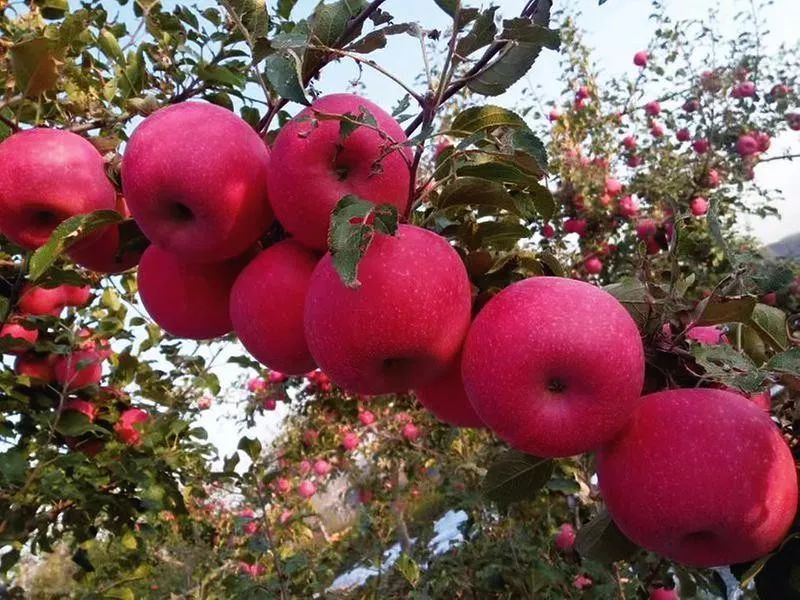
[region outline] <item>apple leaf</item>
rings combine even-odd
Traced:
[[[757,303],[756,298],[745,296],[721,302],[708,303],[703,310],[697,322],[700,325],[712,325],[737,322],[744,323],[749,322]]]
[[[443,188],[437,207],[441,209],[453,206],[466,205],[475,207],[482,206],[490,206],[519,215],[519,210],[512,197],[501,183],[478,177],[460,177]]]
[[[55,428],[59,433],[65,436],[74,437],[80,436],[90,432],[101,434],[106,433],[106,430],[98,426],[92,424],[87,416],[77,411],[71,410],[62,412]]]
[[[54,20],[63,18],[65,13],[69,10],[69,5],[68,0],[37,0],[35,3],[40,9],[42,16],[46,19]]]
[[[258,439],[245,436],[240,439],[237,448],[245,452],[249,456],[251,460],[256,461],[260,458],[262,447],[261,443]]]
[[[229,4],[236,17],[252,39],[266,36],[268,32],[268,28],[269,24],[266,0],[230,0]]]
[[[267,57],[265,63],[265,76],[277,93],[282,98],[300,103],[305,105],[309,105],[304,92],[301,75],[301,71],[297,55],[290,50],[273,54]]]
[[[752,393],[761,389],[765,376],[757,367],[749,357],[739,352],[727,344],[712,346],[698,344],[692,348],[692,352],[698,365],[703,368],[707,376],[716,381],[731,387],[735,387],[747,393]]]
[[[607,511],[603,511],[580,528],[577,534],[575,542],[575,549],[582,557],[600,562],[609,563],[629,558],[638,550],[637,546],[622,533],[611,518]]]
[[[482,486],[484,494],[490,499],[504,507],[515,502],[532,499],[536,494],[548,481],[553,474],[554,464],[552,459],[536,457],[514,450],[507,450],[489,467]]]
[[[454,60],[460,60],[467,57],[473,52],[490,44],[494,40],[497,30],[494,19],[497,7],[490,7],[489,9],[481,13],[474,22],[469,32],[459,40],[456,46],[456,50]]]
[[[277,9],[278,15],[287,20],[290,17],[292,10],[297,2],[297,0],[278,0]]]
[[[779,308],[760,303],[755,306],[751,317],[750,324],[762,338],[766,344],[780,351],[786,349],[789,343],[788,336],[786,329],[786,314]]]
[[[58,76],[58,61],[50,41],[43,37],[39,37],[12,45],[9,51],[11,61],[11,65],[19,91],[28,97],[36,97],[43,93],[51,90],[55,87]]]
[[[376,232],[388,235],[396,235],[399,215],[396,207],[388,204],[377,205],[354,195],[347,195],[342,198],[332,212],[328,241],[333,263],[343,282],[348,287],[358,287],[359,283],[357,277],[358,265],[365,254]]]
[[[777,372],[800,376],[800,348],[792,348],[788,350],[772,357],[767,364],[766,368],[772,371]]]
[[[528,129],[525,121],[518,115],[512,111],[498,106],[490,105],[469,107],[454,117],[449,133],[457,137],[467,137],[481,131],[494,129],[501,127],[521,128]]]
[[[503,30],[498,38],[503,40],[538,44],[552,50],[558,50],[561,41],[559,31],[552,30],[532,22],[528,19],[522,18],[516,18],[503,21]]]
[[[123,216],[115,210],[100,210],[92,213],[74,216],[64,221],[57,226],[46,243],[35,251],[31,257],[29,264],[29,279],[33,282],[39,280],[58,258],[75,242],[92,232],[104,226],[123,222]]]

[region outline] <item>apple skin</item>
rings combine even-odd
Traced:
[[[136,427],[137,424],[141,425],[149,420],[149,415],[146,411],[136,408],[132,408],[123,411],[114,427],[116,433],[119,439],[125,443],[133,446],[138,445],[141,441],[141,433]]]
[[[130,250],[119,256],[121,240],[119,223],[104,228],[71,246],[68,250],[69,257],[78,265],[94,272],[106,274],[112,274],[121,273],[131,269],[137,265],[143,251]],[[130,218],[130,213],[123,198],[118,196],[116,209],[124,218]]]
[[[310,279],[319,258],[316,254],[293,240],[285,240],[266,249],[244,268],[234,283],[230,296],[230,317],[234,330],[247,351],[263,364],[273,370],[292,375],[299,375],[315,369],[317,365],[312,357],[305,339],[303,320],[304,305]]]
[[[150,245],[141,258],[138,273],[138,284],[141,300],[152,319],[164,330],[176,337],[200,340],[216,338],[232,331],[232,325],[229,313],[229,296],[235,280],[247,262],[243,256],[220,263],[207,264],[189,263],[182,261],[178,256],[165,251],[155,245]]]
[[[342,282],[328,253],[313,271],[306,300],[304,321],[306,337],[312,356],[332,381],[349,392],[369,395],[404,392],[427,384],[443,373],[459,351],[469,326],[471,311],[471,288],[465,267],[456,252],[445,239],[430,231],[410,225],[400,225],[395,236],[376,234],[359,266],[360,287],[349,288]]]
[[[69,391],[83,388],[92,385],[98,385],[102,377],[102,363],[104,359],[104,355],[94,350],[77,350],[68,355],[60,355],[55,358],[53,364],[55,379],[58,384],[67,387]]]
[[[15,133],[0,144],[0,232],[13,242],[25,248],[33,250],[43,245],[58,224],[68,218],[102,209],[113,210],[115,206],[116,191],[105,173],[103,158],[91,143],[79,135],[67,131],[42,128],[36,128]]]
[[[199,262],[216,262],[242,254],[265,232],[273,218],[266,191],[269,161],[269,151],[256,132],[244,121],[226,109],[204,102],[185,102],[164,108],[149,116],[136,129],[130,139],[122,161],[123,192],[131,213],[145,235],[155,244],[188,260]]]
[[[14,366],[15,373],[18,375],[24,375],[39,382],[50,383],[55,380],[55,376],[53,368],[54,359],[53,355],[42,355],[30,353],[26,353],[17,357]]]
[[[410,182],[409,167],[411,156],[410,148],[397,149],[380,159],[390,143],[376,131],[367,127],[358,127],[343,142],[339,134],[340,120],[318,120],[314,126],[314,111],[339,115],[348,113],[358,117],[362,106],[374,116],[379,129],[396,143],[402,143],[407,139],[401,127],[392,117],[375,104],[359,96],[347,94],[334,94],[320,98],[301,112],[281,129],[272,147],[272,166],[268,183],[269,195],[278,220],[297,241],[313,249],[326,251],[331,212],[342,197],[353,194],[377,204],[388,203],[396,206],[402,215],[408,208]],[[380,160],[381,168],[375,172],[373,165]]]
[[[0,327],[0,338],[12,338],[8,341],[14,341],[15,347],[7,349],[4,351],[9,354],[21,354],[38,340],[39,333],[38,329],[28,329],[19,323],[18,319],[14,318]]]
[[[608,441],[621,430],[637,403],[644,383],[644,353],[639,331],[626,309],[610,294],[586,282],[554,277],[535,277],[512,284],[489,301],[474,320],[465,344],[462,366],[462,374],[467,395],[480,418],[503,440],[520,451],[543,457],[565,457],[596,449]]]
[[[472,428],[482,428],[486,426],[475,411],[466,395],[461,375],[461,355],[459,355],[442,375],[430,383],[414,390],[414,394],[419,402],[440,421],[457,427]]]
[[[556,547],[563,552],[568,553],[572,552],[574,547],[576,536],[576,532],[573,526],[569,523],[565,523],[560,526],[559,531],[554,540]]]
[[[650,596],[649,595],[650,600],[680,600],[680,599],[675,589],[668,589],[661,587],[651,589]]]
[[[750,561],[766,555],[780,543],[791,527],[797,508],[798,493],[796,467],[790,450],[768,415],[739,394],[708,388],[665,390],[642,398],[626,429],[597,455],[597,470],[600,489],[610,514],[623,533],[639,545],[672,560],[694,567],[710,567]]]

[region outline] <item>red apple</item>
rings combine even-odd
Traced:
[[[409,441],[415,441],[419,438],[420,434],[419,428],[413,423],[406,423],[403,428],[401,433],[404,438]]]
[[[652,589],[650,593],[650,600],[681,600],[677,593],[675,589],[667,589],[662,587],[658,587]]]
[[[58,355],[54,361],[54,372],[56,381],[69,390],[73,390],[99,384],[102,377],[102,362],[104,357],[95,350],[77,350],[68,355]]]
[[[699,196],[692,199],[690,205],[690,209],[693,215],[698,217],[706,215],[708,211],[709,207],[709,203],[707,199]]]
[[[657,123],[652,123],[650,129],[651,135],[655,138],[659,138],[663,137],[665,132],[663,127]]]
[[[304,480],[299,484],[297,489],[298,493],[302,498],[307,499],[311,498],[316,492],[316,485],[312,482],[308,480]]]
[[[625,196],[619,200],[619,212],[622,216],[627,218],[631,218],[637,215],[639,210],[639,206],[637,201],[631,196]]]
[[[232,329],[229,311],[229,300],[232,287],[238,275],[246,263],[246,258],[238,257],[224,262],[204,264],[183,262],[178,256],[165,251],[155,245],[150,245],[143,254],[138,271],[138,287],[142,302],[153,320],[166,331],[174,336],[192,339],[211,339],[229,333]]]
[[[323,459],[319,459],[314,463],[313,468],[314,472],[319,476],[325,476],[330,472],[332,468],[329,462]]]
[[[739,83],[733,88],[732,93],[733,97],[740,98],[751,97],[755,96],[756,90],[756,86],[754,82],[747,80],[749,81],[743,81]]]
[[[565,523],[560,526],[559,531],[555,538],[555,544],[558,549],[566,553],[572,552],[576,537],[576,532],[573,526],[569,523]]]
[[[579,87],[576,93],[576,99],[579,100],[583,100],[587,99],[590,95],[589,88],[584,85]]]
[[[268,186],[270,198],[277,217],[286,230],[299,242],[311,248],[322,251],[326,249],[331,212],[342,197],[353,194],[377,204],[388,203],[396,206],[402,215],[408,207],[410,182],[409,168],[411,153],[408,147],[392,147],[406,141],[406,136],[398,123],[378,106],[359,96],[347,94],[335,94],[320,98],[280,129],[272,148],[273,159]],[[340,133],[341,121],[317,118],[316,114],[360,116],[363,108],[374,117],[380,131],[361,125],[344,139]]]
[[[302,374],[317,367],[306,343],[303,322],[304,305],[311,275],[318,261],[317,255],[293,240],[287,240],[278,243],[261,252],[239,275],[231,291],[230,300],[230,317],[233,328],[245,348],[260,362],[270,368],[294,375]]]
[[[564,223],[564,229],[567,234],[576,233],[581,237],[585,234],[588,224],[586,220],[581,218],[569,218]]]
[[[698,154],[705,154],[710,148],[710,142],[705,138],[699,138],[692,143],[692,147],[694,151]]]
[[[558,121],[560,119],[561,115],[560,111],[559,111],[555,108],[550,111],[548,115],[548,119],[552,122]]]
[[[688,128],[682,128],[676,132],[676,139],[681,142],[688,142],[691,138],[691,134]]]
[[[629,150],[635,150],[638,144],[635,137],[629,135],[624,137],[622,141],[622,145]]]
[[[217,262],[242,254],[265,232],[273,218],[266,192],[269,161],[268,148],[251,126],[227,109],[201,102],[184,102],[161,109],[148,117],[137,127],[128,143],[122,162],[122,176],[124,196],[134,218],[146,236],[164,250],[180,255],[183,259],[199,262]]]
[[[738,394],[707,388],[667,390],[644,397],[622,434],[597,454],[597,469],[600,488],[610,514],[623,533],[636,543],[669,559],[694,567],[710,567],[750,561],[766,555],[780,543],[792,525],[797,508],[797,475],[792,453],[768,415]]]
[[[657,116],[661,111],[661,107],[659,101],[652,101],[645,104],[644,108],[645,112],[648,116]]]
[[[620,431],[636,405],[644,380],[644,353],[639,331],[626,309],[611,295],[588,283],[556,277],[536,277],[512,284],[489,301],[473,322],[465,344],[462,371],[466,392],[478,415],[499,437],[516,449],[539,456],[553,457],[574,455],[598,448]]]
[[[103,209],[114,210],[116,196],[113,186],[106,175],[103,158],[89,141],[71,132],[44,128],[36,128],[15,133],[0,144],[0,232],[13,242],[28,249],[36,249],[45,243],[56,226],[67,218]]]
[[[38,340],[39,333],[38,329],[29,329],[24,327],[20,322],[20,318],[12,318],[0,327],[0,339],[5,338],[9,338],[5,341],[12,343],[14,345],[4,351],[9,354],[21,354]]]
[[[110,225],[99,232],[80,241],[69,248],[68,253],[70,258],[78,265],[94,272],[106,274],[112,274],[121,273],[131,269],[137,265],[141,257],[141,252],[130,250],[120,254],[120,248],[121,242],[119,225]]]
[[[457,427],[485,427],[484,423],[477,414],[468,399],[464,387],[461,375],[461,359],[460,354],[442,376],[427,385],[417,388],[414,392],[418,400],[424,407],[441,421]]]
[[[52,288],[46,288],[29,284],[25,284],[18,300],[18,307],[21,312],[32,315],[39,316],[47,315],[58,316],[65,306],[65,295],[63,286],[59,286]]]
[[[284,495],[291,491],[292,487],[291,483],[288,479],[284,478],[278,478],[275,482],[275,488],[278,494]]]
[[[141,441],[141,430],[142,424],[148,421],[150,417],[146,411],[136,408],[131,408],[122,412],[114,428],[116,433],[120,440],[129,445],[138,445]]]
[[[358,417],[362,425],[367,426],[371,426],[376,420],[375,414],[368,410],[360,411]],[[419,395],[416,396],[419,398]]]
[[[715,188],[720,185],[721,179],[719,172],[715,169],[710,169],[707,175],[707,180],[706,182],[709,188]]]
[[[742,156],[750,156],[759,153],[759,144],[753,135],[747,134],[742,134],[737,140],[735,147],[737,153]]]
[[[643,67],[647,65],[649,58],[649,53],[646,51],[639,51],[634,54],[633,61],[636,66]]]
[[[689,112],[694,112],[700,109],[700,105],[699,100],[695,99],[689,99],[684,103],[683,107],[684,111]]]
[[[358,434],[351,432],[344,432],[341,443],[342,447],[347,451],[351,451],[358,447],[360,440]]]
[[[603,268],[603,263],[599,258],[595,257],[590,257],[584,260],[584,267],[587,273],[591,275],[596,275],[602,272]]]
[[[51,383],[56,379],[53,370],[53,355],[40,355],[32,353],[27,353],[17,357],[14,367],[16,374],[20,376],[27,376],[33,380],[44,383]]]
[[[63,412],[72,411],[78,412],[86,416],[90,422],[94,422],[97,415],[97,407],[92,403],[84,400],[74,399],[70,399],[65,402],[63,408]]]
[[[728,342],[723,329],[720,327],[715,325],[713,326],[694,326],[689,329],[686,334],[687,339],[692,340],[704,345],[717,345]]]
[[[305,305],[305,332],[311,354],[333,382],[350,392],[368,394],[399,393],[424,385],[443,373],[458,352],[468,329],[471,313],[471,288],[465,268],[458,255],[445,239],[430,231],[410,225],[400,225],[395,236],[376,234],[359,266],[358,276],[362,284],[354,288],[345,286],[335,269],[329,253],[322,259],[313,273]]]
[[[549,239],[553,238],[555,234],[555,230],[551,224],[545,224],[542,228],[541,234],[545,239]]]
[[[605,182],[605,192],[611,195],[616,195],[622,192],[623,187],[622,183],[618,180],[613,178],[607,178]]]

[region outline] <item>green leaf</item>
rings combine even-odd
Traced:
[[[98,36],[97,41],[99,47],[104,54],[115,61],[119,65],[125,65],[125,56],[117,39],[111,31],[106,28],[102,28]]]
[[[777,372],[800,376],[800,348],[793,348],[776,355],[771,358],[766,365],[766,369]]]
[[[514,149],[523,153],[529,156],[534,160],[539,173],[542,175],[546,173],[548,169],[548,159],[546,147],[539,137],[527,128],[514,131],[511,137],[511,141]],[[532,165],[528,165],[525,161],[523,164],[533,170]]]
[[[347,28],[351,19],[359,14],[366,6],[366,0],[339,0],[328,4],[320,2],[315,9],[309,20],[311,39],[326,46],[332,46],[337,43],[343,45],[351,42],[360,35],[360,27],[346,39],[340,39]]]
[[[252,41],[256,38],[267,36],[269,23],[266,0],[230,0],[230,6],[234,13],[248,33]]]
[[[698,344],[692,347],[692,353],[698,365],[702,367],[708,377],[731,387],[735,387],[745,392],[750,393],[758,391],[763,385],[765,374],[761,372],[749,357],[739,352],[729,345],[725,344],[710,346]]]
[[[237,448],[245,452],[253,462],[259,460],[262,449],[261,443],[258,439],[245,436],[240,439]]]
[[[123,547],[128,550],[135,550],[138,546],[138,542],[135,536],[129,531],[122,536],[120,542]]]
[[[503,30],[498,38],[504,40],[537,44],[552,50],[558,50],[561,42],[559,32],[536,24],[525,18],[516,18],[503,21]]]
[[[454,118],[450,129],[453,136],[460,137],[467,137],[481,131],[494,129],[501,127],[521,128],[528,129],[524,119],[512,111],[498,106],[490,105],[468,107]]]
[[[77,437],[101,428],[94,426],[86,415],[77,411],[72,410],[68,410],[61,413],[56,426],[56,430],[62,435],[70,437]]]
[[[747,296],[720,302],[708,303],[703,310],[697,322],[700,325],[712,325],[737,322],[741,323],[745,323],[749,322],[757,303],[756,299],[752,297]]]
[[[74,216],[64,221],[57,226],[46,243],[35,251],[31,257],[29,264],[29,279],[34,282],[41,278],[54,262],[74,243],[86,235],[106,225],[119,223],[123,221],[122,215],[114,210],[100,210],[92,213]]]
[[[460,0],[434,0],[437,6],[439,6],[449,17],[454,17],[456,9]]]
[[[507,450],[489,467],[482,486],[483,492],[488,498],[502,506],[506,506],[514,502],[533,499],[538,491],[545,485],[552,475],[555,463],[550,459],[536,457],[513,450]]]
[[[198,77],[204,81],[211,83],[217,83],[227,85],[236,88],[243,88],[247,80],[245,75],[234,71],[230,69],[216,65],[209,65],[207,64],[200,67],[198,73]]]
[[[604,563],[609,563],[630,558],[639,548],[627,538],[619,529],[606,511],[603,511],[579,529],[575,542],[575,549],[582,557]]]
[[[489,9],[481,13],[474,22],[469,32],[459,40],[456,46],[456,59],[466,58],[475,51],[488,45],[494,40],[497,30],[494,19],[497,7],[490,7]]]
[[[54,89],[58,78],[57,58],[50,41],[43,37],[39,37],[15,44],[9,50],[11,61],[11,66],[15,77],[18,90],[28,97],[36,97],[43,93]]]
[[[421,575],[421,571],[419,566],[408,554],[403,552],[394,565],[397,569],[412,588],[416,587]]]
[[[760,303],[755,306],[752,314],[750,324],[762,338],[766,344],[777,350],[785,350],[789,342],[786,327],[786,314],[779,308]]]
[[[308,105],[309,103],[305,95],[302,83],[301,72],[297,55],[291,51],[286,51],[268,56],[265,62],[265,76],[278,94],[285,99]]]
[[[753,266],[753,271],[750,278],[757,287],[760,294],[766,294],[772,292],[778,291],[790,285],[795,277],[792,268],[785,264],[776,262],[760,262]]]
[[[278,0],[277,11],[278,15],[285,19],[289,18],[292,10],[297,2],[297,0]]]
[[[6,485],[14,485],[21,484],[25,479],[28,469],[26,452],[18,448],[13,448],[3,453],[0,453],[0,479]]]
[[[475,207],[480,206],[492,206],[520,216],[519,208],[502,183],[476,177],[459,177],[443,189],[437,205],[439,209],[462,205]]]
[[[68,0],[36,0],[35,4],[39,7],[42,15],[46,19],[54,20],[63,18],[69,9],[69,5]]]

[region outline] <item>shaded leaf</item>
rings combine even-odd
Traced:
[[[469,107],[454,117],[450,130],[453,136],[466,137],[481,131],[503,127],[522,128],[527,129],[527,125],[521,117],[512,111],[498,106],[490,105]]]
[[[766,366],[768,370],[800,376],[800,348],[792,348],[788,350],[772,357],[768,362]]]
[[[267,36],[268,31],[268,16],[266,4],[266,0],[230,0],[230,6],[243,26],[247,31],[251,39]]]
[[[561,41],[559,31],[552,30],[534,23],[528,19],[522,18],[516,18],[503,21],[503,30],[500,35],[500,39],[521,42],[537,44],[552,50],[558,50]]]
[[[35,97],[54,88],[58,77],[58,61],[50,42],[44,36],[15,44],[10,49],[11,66],[15,77],[18,90],[26,96]]]
[[[604,563],[609,563],[630,558],[639,548],[621,532],[605,509],[599,514],[579,529],[575,542],[575,549],[582,557]]]
[[[309,104],[304,92],[297,56],[290,51],[269,55],[265,62],[265,76],[278,94],[282,97],[305,105]]]
[[[725,301],[709,303],[706,305],[697,321],[698,325],[711,325],[736,322],[745,323],[749,321],[757,303],[756,299],[752,297],[741,297]]]
[[[257,461],[260,456],[262,448],[261,442],[258,439],[245,436],[240,439],[237,448],[245,452],[253,462]]]
[[[440,209],[458,205],[473,206],[492,206],[519,215],[519,209],[511,196],[502,184],[498,182],[476,177],[459,177],[442,190],[438,203]]]
[[[493,42],[497,29],[494,19],[497,7],[490,7],[489,9],[481,13],[473,23],[472,27],[468,33],[459,40],[456,46],[456,58],[460,57],[465,58],[475,51],[488,45]]]
[[[41,278],[57,259],[61,255],[74,243],[86,235],[106,225],[119,223],[123,221],[122,215],[114,210],[100,210],[92,213],[74,216],[64,221],[57,226],[46,243],[35,251],[31,257],[29,264],[29,279],[34,282]]]
[[[786,329],[786,314],[779,308],[760,303],[755,306],[752,314],[750,324],[762,338],[766,344],[771,346],[777,350],[784,350],[788,344],[788,335]]]
[[[554,467],[553,459],[542,458],[525,454],[515,450],[508,450],[501,455],[488,469],[482,485],[483,493],[491,500],[502,506],[506,506],[511,503],[534,498],[537,492],[545,485],[552,475]]]

